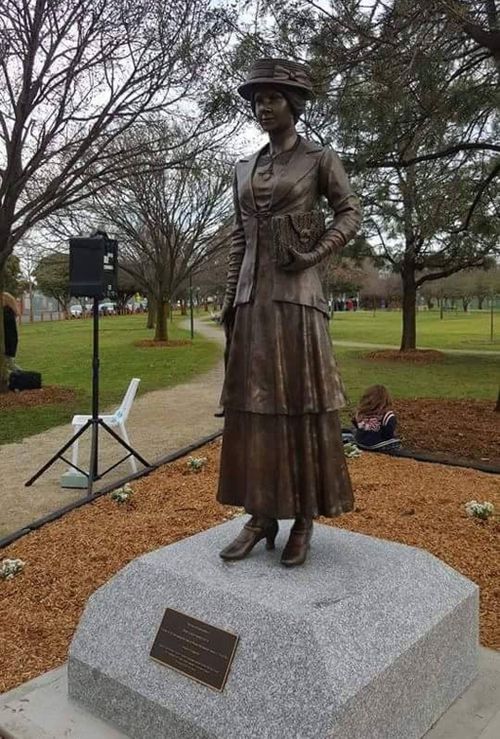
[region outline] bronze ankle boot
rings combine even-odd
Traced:
[[[278,523],[276,519],[252,517],[244,527],[235,540],[220,552],[220,557],[229,561],[242,559],[247,556],[256,544],[262,539],[266,538],[266,548],[269,550],[274,549],[274,543],[278,530]]]
[[[297,566],[303,564],[306,559],[312,535],[313,525],[312,519],[303,519],[295,522],[290,532],[289,538],[281,557],[281,564],[288,567]]]

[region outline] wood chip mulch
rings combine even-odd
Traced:
[[[442,361],[446,355],[438,350],[421,350],[417,349],[402,352],[398,350],[380,350],[364,354],[362,358],[378,361],[390,361],[417,364],[428,364]]]
[[[78,396],[77,392],[71,389],[54,386],[47,386],[37,390],[24,390],[20,392],[11,391],[6,393],[0,393],[0,410],[7,409],[43,406],[57,404],[73,403]]]
[[[86,602],[92,592],[135,557],[211,527],[239,513],[238,509],[223,507],[215,502],[220,446],[218,440],[195,453],[208,460],[200,473],[186,474],[186,459],[167,465],[133,484],[134,496],[131,503],[119,505],[107,496],[80,508],[26,536],[1,551],[0,558],[20,558],[26,562],[25,570],[11,581],[0,581],[0,693],[65,662],[70,641]],[[481,640],[484,645],[500,650],[500,524],[497,519],[482,523],[465,515],[464,504],[471,499],[492,501],[500,511],[500,478],[476,471],[421,463],[365,453],[360,458],[348,460],[356,497],[356,511],[325,523],[358,532],[425,548],[478,584],[481,589]]]
[[[431,399],[399,399],[394,401],[394,407],[398,420],[398,431],[403,440],[404,446],[414,451],[444,452],[453,458],[464,458],[497,466],[500,471],[500,413],[494,411],[495,401]]]

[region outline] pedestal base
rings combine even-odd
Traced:
[[[245,561],[227,564],[217,554],[240,530],[244,520],[238,519],[136,559],[90,598],[71,646],[68,667],[69,694],[96,715],[112,721],[128,735],[153,739],[327,739],[419,739],[469,684],[477,672],[478,628],[478,593],[475,585],[424,551],[325,526],[315,526],[311,554],[304,567],[288,570],[279,565],[280,550],[287,533],[279,535],[277,551],[268,553],[260,543]],[[225,689],[220,694],[152,660],[148,655],[167,606],[239,635],[240,641]]]

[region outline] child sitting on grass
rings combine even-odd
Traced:
[[[354,436],[355,442],[359,448],[374,451],[388,451],[401,447],[401,442],[396,436],[396,417],[392,408],[392,401],[386,387],[382,385],[372,385],[364,392],[360,400],[355,415],[352,420],[355,427]]]

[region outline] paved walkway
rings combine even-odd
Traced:
[[[221,428],[222,420],[212,416],[217,407],[223,378],[222,359],[213,369],[189,382],[169,389],[154,391],[139,397],[134,404],[127,424],[131,445],[149,461],[153,462],[178,449]],[[72,436],[72,426],[67,424],[27,438],[23,442],[0,446],[0,479],[1,483],[0,538],[69,503],[82,498],[86,494],[84,490],[60,488],[60,479],[67,466],[59,460],[28,489],[23,484],[33,474]],[[106,433],[100,436],[100,457],[101,469],[108,467],[123,456],[123,452]],[[219,328],[204,321],[196,321],[196,330],[221,345],[222,356],[223,335]],[[394,346],[343,341],[334,341],[335,346],[371,349],[398,348]],[[124,477],[131,471],[127,461],[103,479],[102,486]],[[80,442],[80,460],[83,467],[89,456],[89,434]],[[500,352],[445,350],[451,353],[500,356]],[[93,488],[98,491],[99,483]]]
[[[91,715],[85,708],[68,698],[67,689],[67,669],[64,665],[0,696],[0,735],[8,739],[113,739],[130,739],[130,737],[107,723]],[[497,739],[500,735],[500,653],[481,648],[479,659],[479,674],[462,696],[458,698],[430,730],[425,735],[425,739]]]
[[[131,444],[147,461],[153,462],[178,449],[221,428],[223,419],[214,417],[223,380],[222,358],[217,367],[187,383],[167,389],[150,392],[136,399],[127,423],[127,428]],[[24,487],[25,481],[31,476],[72,436],[72,426],[67,424],[27,438],[23,442],[0,446],[0,479],[1,483],[0,538],[69,503],[85,496],[86,490],[60,488],[60,478],[68,466],[59,460],[29,488]],[[125,453],[106,433],[100,436],[100,468],[104,469],[120,459]],[[222,356],[223,334],[217,327],[204,322],[197,322],[196,330],[221,345]],[[131,472],[129,463],[125,462],[103,478],[102,486],[124,477]],[[80,444],[80,463],[85,468],[90,453],[89,433]],[[99,490],[99,484],[95,484],[94,490]]]

